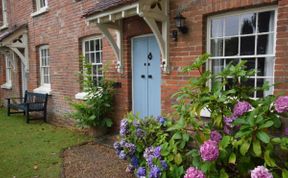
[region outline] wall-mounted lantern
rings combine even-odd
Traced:
[[[187,19],[183,16],[182,15],[181,13],[177,13],[176,17],[174,18],[175,20],[176,26],[178,29],[178,31],[182,33],[182,34],[186,34],[188,31],[188,29],[186,25],[185,24],[185,19]],[[172,31],[172,37],[174,41],[178,41],[177,40],[178,33],[177,30],[176,30]]]

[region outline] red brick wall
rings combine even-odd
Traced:
[[[33,10],[32,5],[32,0],[10,0],[9,13],[9,26],[18,25],[24,23],[28,23],[29,29],[29,45],[30,63],[29,90],[32,90],[39,85],[39,64],[37,61],[37,46],[44,44],[49,44],[50,52],[50,59],[52,96],[49,97],[49,105],[50,117],[54,122],[72,124],[65,119],[61,119],[70,109],[65,97],[73,97],[78,92],[82,90],[76,74],[79,70],[79,56],[81,53],[81,38],[100,33],[94,25],[87,26],[82,16],[85,10],[95,5],[96,0],[91,1],[85,0],[77,2],[70,0],[57,1],[53,0],[49,0],[49,12],[35,17],[30,16]],[[184,35],[179,33],[177,42],[170,40],[170,57],[171,73],[167,74],[162,74],[162,112],[167,113],[171,111],[171,105],[175,103],[175,99],[171,99],[171,95],[186,83],[188,78],[192,76],[198,76],[198,72],[192,72],[188,75],[181,72],[182,68],[192,63],[197,56],[205,52],[206,46],[206,22],[207,16],[230,11],[278,4],[277,38],[275,74],[275,82],[283,82],[288,80],[288,62],[287,58],[288,54],[288,0],[223,0],[170,0],[170,34],[176,29],[174,19],[177,11],[183,7],[182,15],[186,17],[186,23],[189,29],[188,33]],[[131,70],[131,38],[143,34],[151,33],[151,31],[144,21],[139,17],[133,17],[124,20],[124,74],[117,73],[114,66],[115,56],[111,48],[106,40],[103,41],[103,62],[110,65],[110,70],[106,75],[122,84],[121,88],[117,89],[117,94],[115,98],[115,102],[114,119],[119,121],[132,107]],[[284,92],[288,93],[288,83],[275,87],[275,93]],[[6,93],[6,90],[1,90],[0,97],[8,96],[15,92],[13,87],[13,91]],[[1,75],[4,70],[0,70]]]

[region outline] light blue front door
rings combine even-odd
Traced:
[[[158,45],[154,36],[150,36],[146,37],[138,37],[133,39],[133,78],[133,110],[134,114],[139,113],[140,117],[152,116],[156,117],[161,114],[161,81],[160,58],[160,51]]]

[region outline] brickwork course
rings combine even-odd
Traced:
[[[70,98],[74,99],[75,95],[80,92],[82,88],[77,75],[81,68],[81,64],[79,57],[82,52],[82,39],[91,36],[97,36],[102,35],[100,31],[95,24],[87,25],[83,15],[93,8],[97,8],[98,0],[48,0],[49,8],[47,12],[32,17],[31,15],[34,11],[33,0],[7,0],[8,28],[1,31],[2,33],[16,26],[20,26],[24,24],[28,24],[29,56],[29,75],[28,90],[32,90],[40,86],[40,82],[38,49],[40,45],[49,44],[51,84],[52,93],[49,97],[49,121],[53,123],[69,126],[73,126],[73,122],[65,117],[66,113],[72,111],[66,98]],[[190,77],[195,76],[199,76],[199,72],[190,72],[189,74],[181,72],[182,68],[192,63],[196,57],[206,52],[207,30],[207,18],[214,15],[230,12],[275,6],[277,10],[276,51],[274,82],[283,84],[275,86],[274,94],[288,94],[288,62],[287,58],[288,54],[288,0],[235,0],[169,0],[169,20],[170,24],[169,31],[169,41],[170,73],[162,73],[161,90],[161,111],[163,115],[171,112],[171,107],[176,101],[171,97],[177,90],[185,85]],[[123,27],[124,35],[123,62],[124,68],[123,73],[118,73],[115,68],[115,56],[111,47],[107,39],[103,37],[103,63],[110,66],[108,71],[105,75],[117,82],[121,82],[121,88],[116,88],[115,104],[115,108],[113,112],[113,117],[116,123],[114,127],[117,128],[120,121],[126,113],[132,110],[132,98],[131,39],[136,36],[153,33],[142,17],[136,16],[123,19]],[[17,96],[21,95],[21,73],[20,60],[19,57],[15,60],[17,64],[12,73],[12,80],[13,84],[12,89],[0,89],[0,98],[4,104],[4,97]],[[179,11],[186,19],[185,23],[188,28],[188,33],[184,34],[178,33],[178,41],[172,41],[172,31],[177,30],[174,18]],[[0,60],[0,85],[5,83],[5,61],[3,57]],[[135,1],[127,1],[128,4]]]

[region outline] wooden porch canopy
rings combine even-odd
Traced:
[[[161,66],[164,72],[169,72],[169,57],[168,53],[169,43],[169,36],[168,32],[169,28],[169,19],[168,14],[169,4],[169,0],[103,0],[97,4],[96,3],[96,7],[90,10],[84,15],[88,23],[96,23],[101,32],[105,35],[113,49],[115,54],[117,58],[117,71],[122,73],[123,69],[122,59],[123,55],[123,27],[122,22],[124,18],[135,16],[139,16],[142,17],[151,29],[157,40],[161,53],[162,57]],[[115,40],[109,29],[116,31],[117,38]]]
[[[27,24],[25,24],[20,26],[19,26],[12,29],[1,34],[0,35],[0,52],[5,53],[10,50],[16,53],[19,57],[21,61],[24,65],[24,69],[26,74],[29,73],[29,64],[28,45],[28,33]]]

